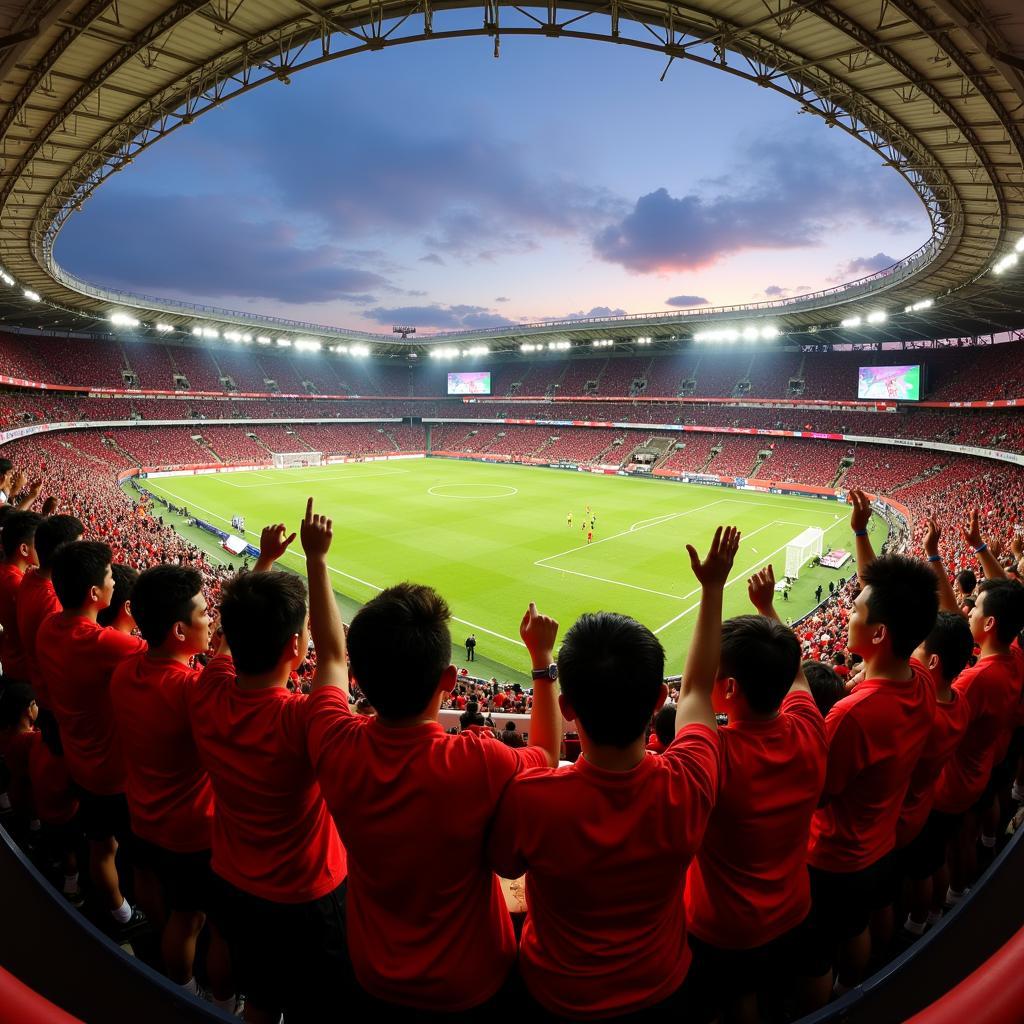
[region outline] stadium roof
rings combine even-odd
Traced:
[[[0,177],[0,319],[45,329],[81,330],[119,310],[189,331],[197,324],[308,334],[325,342],[364,342],[395,350],[477,342],[499,349],[555,337],[576,340],[689,337],[700,328],[764,321],[825,343],[969,335],[1024,327],[1023,258],[1000,275],[992,270],[1024,236],[1024,4],[1015,0],[710,0],[696,5],[647,0],[542,7],[364,0],[327,5],[316,0],[39,0],[8,5],[0,14],[2,173]],[[435,335],[415,341],[291,322],[110,291],[71,277],[52,260],[52,244],[62,225],[103,181],[170,132],[184,130],[203,113],[266,82],[286,83],[300,70],[339,57],[423,40],[476,34],[490,36],[497,56],[502,35],[539,35],[603,40],[651,49],[668,61],[693,60],[789,95],[804,109],[869,144],[916,189],[930,216],[932,240],[894,267],[853,284],[774,303]],[[443,11],[477,11],[476,28],[447,29]],[[887,309],[886,322],[867,324],[869,312]],[[863,326],[839,329],[840,321],[857,316]],[[934,305],[904,313],[907,307],[930,300]]]

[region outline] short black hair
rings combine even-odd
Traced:
[[[50,567],[56,551],[64,544],[79,540],[84,535],[84,527],[80,520],[71,515],[61,514],[46,518],[39,526],[35,535],[35,546],[40,568],[46,569]]]
[[[0,457],[0,477],[5,475],[14,468],[13,462],[5,457]]]
[[[879,556],[859,573],[862,586],[871,588],[867,600],[868,623],[885,625],[894,656],[907,659],[934,627],[939,608],[936,576],[926,564],[913,558],[895,554]]]
[[[589,737],[598,744],[624,748],[642,737],[653,713],[663,684],[665,652],[656,636],[645,626],[628,616],[607,612],[583,614],[566,634],[557,658],[561,689]]]
[[[0,685],[0,729],[11,729],[17,725],[32,703],[36,699],[33,688],[29,684],[7,680],[1,680]]]
[[[87,599],[90,588],[103,586],[107,568],[113,562],[112,550],[107,544],[95,541],[76,541],[65,545],[56,553],[53,562],[53,586],[63,608],[72,610],[81,608]]]
[[[721,627],[721,652],[718,673],[719,677],[734,677],[751,710],[761,714],[769,714],[776,711],[792,686],[800,664],[800,644],[794,632],[777,620],[758,615],[743,615],[726,620]]]
[[[162,645],[176,622],[191,622],[194,598],[202,592],[202,578],[199,572],[192,567],[163,564],[145,570],[138,578],[132,594],[132,613],[140,632],[151,648]]]
[[[993,617],[996,621],[996,636],[1000,643],[1009,644],[1024,627],[1024,586],[1017,582],[1006,578],[985,579],[979,586],[979,600],[983,597],[983,613],[985,617]]]
[[[922,643],[927,655],[938,655],[943,678],[948,681],[954,680],[967,666],[973,653],[974,643],[970,627],[964,616],[958,613],[940,611],[932,630]]]
[[[822,716],[826,717],[833,706],[846,695],[845,687],[842,678],[833,668],[819,661],[813,660],[803,661],[802,667],[814,700]]]
[[[0,542],[5,557],[9,559],[13,557],[19,546],[23,543],[32,543],[36,533],[37,529],[45,519],[37,513],[29,511],[14,511],[4,520]]]
[[[654,720],[654,733],[666,749],[674,740],[676,733],[676,717],[677,705],[667,703],[658,710]]]
[[[254,674],[270,671],[280,660],[285,646],[292,637],[303,632],[307,612],[306,588],[303,580],[292,572],[271,571],[239,573],[224,586],[220,607],[221,624],[237,671]]]
[[[436,691],[442,674],[451,662],[450,610],[444,598],[428,586],[404,582],[384,590],[357,612],[349,627],[348,644],[351,672],[381,718],[400,719],[423,712]]]
[[[112,570],[114,587],[110,605],[98,613],[97,621],[100,626],[111,626],[116,620],[125,602],[132,600],[134,588],[140,573],[132,567],[119,563],[112,563]]]
[[[956,581],[962,593],[965,597],[972,593],[977,585],[977,578],[974,572],[969,569],[963,569],[956,574]]]

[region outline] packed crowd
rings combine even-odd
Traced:
[[[431,588],[406,583],[383,591],[343,626],[326,571],[332,524],[309,504],[295,533],[278,524],[264,528],[254,569],[230,574],[118,491],[111,472],[124,459],[104,446],[87,453],[47,437],[10,444],[0,465],[0,663],[0,731],[11,811],[58,864],[66,897],[99,906],[114,930],[147,926],[160,936],[159,966],[172,980],[226,1008],[257,1024],[314,1020],[326,1004],[401,1015],[466,1012],[480,1020],[513,1012],[545,1019],[637,1018],[750,1022],[813,1009],[860,980],[900,935],[910,942],[966,894],[1015,799],[1022,734],[1024,543],[1014,531],[1024,509],[1024,488],[1011,467],[969,466],[946,491],[911,491],[914,531],[893,530],[886,550],[875,555],[868,496],[850,492],[858,574],[794,631],[778,617],[770,565],[747,581],[753,614],[722,621],[722,595],[741,538],[732,527],[719,527],[705,555],[687,549],[702,595],[690,651],[669,708],[662,645],[640,622],[610,612],[581,616],[555,648],[559,625],[530,606],[519,625],[534,677],[533,690],[465,680],[452,664],[448,606]],[[497,877],[525,877],[528,912],[517,936]],[[298,535],[309,580],[272,570]],[[462,729],[452,735],[437,722],[442,706],[460,711]],[[582,756],[560,769],[567,727]],[[530,714],[527,729],[508,729],[500,715]]]

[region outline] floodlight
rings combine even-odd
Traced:
[[[160,333],[168,333],[174,330],[173,326],[165,323],[160,322],[155,324],[155,329]]]
[[[780,332],[778,328],[774,325],[767,325],[761,328],[761,337],[765,340],[774,340],[779,336]]]
[[[320,351],[322,348],[322,344],[319,340],[306,338],[296,340],[295,345],[296,349],[300,351]]]
[[[368,356],[371,350],[368,346],[360,344],[352,345],[350,349],[350,354],[354,356]]]
[[[241,336],[239,332],[233,331],[229,331],[224,333],[224,339],[236,343],[241,341]]]
[[[276,344],[280,347],[292,347],[292,340],[285,338],[276,338]]]
[[[109,319],[112,324],[116,326],[135,328],[139,326],[141,322],[127,314],[119,312],[110,314]]]
[[[875,310],[868,314],[866,318],[867,323],[872,324],[876,324],[884,322],[887,320],[887,313],[883,310]]]
[[[855,328],[860,326],[862,322],[862,318],[856,315],[855,316],[849,317],[841,321],[841,327],[846,328]]]
[[[0,278],[9,286],[13,286],[15,282],[14,278],[9,275],[6,271],[0,271]]]
[[[24,297],[29,300],[35,302],[41,301],[41,297],[38,293],[34,291],[26,288],[23,292]]]
[[[261,345],[269,345],[272,343],[272,339],[270,337],[261,335],[256,338],[257,343]]]
[[[219,338],[219,331],[215,329],[211,328],[202,328],[202,336],[205,338],[209,338],[214,339]]]
[[[192,332],[193,336],[202,336],[202,327],[198,326],[192,327]]]
[[[1019,253],[1024,252],[1024,235],[1015,243],[1015,251]]]
[[[754,341],[758,340],[760,333],[756,327],[751,326],[744,329],[742,333],[742,336],[745,341]]]

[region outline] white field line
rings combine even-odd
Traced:
[[[738,582],[746,580],[755,570],[769,562],[773,556],[784,550],[788,542],[766,556],[740,572],[725,584],[726,588]],[[657,635],[699,607],[700,602],[698,601],[687,608],[664,624],[653,631]],[[840,524],[845,520],[841,520],[823,530],[825,534]],[[699,586],[683,597],[688,598],[700,592]]]
[[[150,489],[158,489],[185,505],[205,512],[208,516],[230,525],[230,520],[171,491],[162,485],[147,481],[150,485]],[[518,647],[524,647],[523,641],[512,638],[483,626],[452,615],[453,620],[461,624],[508,642]],[[385,588],[345,572],[329,565],[329,571],[354,581],[375,591],[380,592]],[[286,552],[284,557],[295,557],[305,562],[305,556],[301,551],[290,549]],[[258,539],[260,534],[246,529],[245,533]]]
[[[559,553],[544,557],[535,561],[533,565],[549,568],[556,568],[544,565],[544,563],[583,549],[591,549],[599,545],[659,524],[665,517],[659,517],[655,520],[640,521],[647,522],[647,526],[635,524],[629,529],[591,543],[578,545]],[[720,504],[724,499],[720,499],[694,509],[688,510],[685,514],[689,515]]]
[[[556,566],[545,565],[539,567],[611,584],[637,590],[678,601],[686,600],[691,594],[681,595],[663,592],[628,583],[623,581],[602,577],[568,569],[562,569]],[[777,523],[773,521],[761,526],[742,538],[745,540]]]

